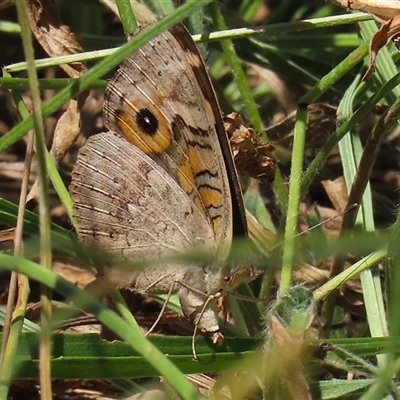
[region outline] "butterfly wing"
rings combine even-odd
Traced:
[[[223,128],[220,112],[212,87],[197,49],[190,35],[181,24],[172,30],[164,33],[143,47],[124,62],[106,91],[104,113],[107,127],[123,135],[140,150],[147,154],[170,175],[187,194],[200,212],[204,213],[212,229],[221,252],[221,258],[225,258],[231,243],[233,231],[233,203],[239,205],[241,221],[243,213],[242,199],[225,132]],[[233,188],[235,201],[231,201]]]
[[[181,252],[185,249],[202,246],[213,247],[215,243],[214,234],[203,214],[196,208],[191,200],[175,181],[150,158],[123,138],[111,131],[91,137],[79,153],[72,177],[70,191],[74,204],[74,212],[79,225],[79,233],[83,244],[95,246],[127,259],[141,260],[146,258]],[[115,286],[126,286],[129,279],[125,278],[124,285],[119,284]],[[113,279],[111,273],[109,279]]]

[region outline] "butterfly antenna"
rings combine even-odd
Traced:
[[[310,227],[306,230],[298,233],[293,237],[296,238],[303,235],[308,232],[313,230],[318,227],[339,217],[342,216],[348,212],[349,212],[358,207],[359,207],[359,203],[353,203],[348,207],[344,210],[338,213],[334,216],[324,220]],[[270,248],[269,250],[270,252],[274,250],[284,243],[282,242],[284,241],[277,243]]]
[[[268,303],[270,299],[266,298],[262,298],[260,299],[244,295],[242,295],[238,293],[230,293],[228,294],[232,296],[236,299],[248,302],[256,303],[257,302]]]
[[[326,223],[331,221],[353,210],[359,206],[359,204],[358,203],[354,203],[352,204],[344,210],[331,217],[320,222],[310,227],[305,231],[303,232],[299,232],[299,233],[294,236],[296,237],[302,235],[305,233],[310,231],[325,224]]]
[[[146,337],[153,331],[160,321],[166,309],[174,288],[175,282],[173,282],[172,285],[171,285],[166,298],[163,304],[162,308],[157,317],[155,321],[149,329],[144,336]]]

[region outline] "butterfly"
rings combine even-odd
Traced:
[[[176,293],[179,297],[183,313],[200,330],[211,335],[216,343],[223,337],[218,326],[215,297],[223,296],[243,282],[249,282],[259,275],[250,266],[228,267],[226,262],[234,236],[248,234],[241,190],[217,100],[204,64],[197,48],[186,28],[180,24],[151,41],[124,61],[106,89],[103,110],[105,125],[110,131],[92,136],[80,151],[72,175],[70,191],[74,206],[74,214],[79,226],[78,234],[84,244],[104,249],[125,259],[142,260],[159,256],[161,263],[141,270],[121,268],[106,262],[95,266],[99,272],[95,283],[117,288],[127,288],[147,295]],[[164,257],[201,248],[213,254],[213,261],[201,264],[185,265],[171,261],[162,262]]]

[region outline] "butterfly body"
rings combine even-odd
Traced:
[[[97,280],[108,286],[129,288],[149,295],[172,292],[179,295],[183,311],[203,332],[219,332],[215,302],[206,302],[210,296],[224,295],[243,281],[250,281],[258,275],[250,269],[243,267],[230,268],[224,265],[231,247],[234,230],[246,234],[244,210],[239,186],[216,98],[201,58],[189,34],[181,24],[147,44],[124,62],[106,90],[104,112],[105,124],[110,131],[91,137],[79,154],[70,189],[81,240],[87,245],[94,245],[122,258],[134,260],[159,259],[154,266],[141,270],[118,267],[107,262],[97,266],[99,273]],[[188,265],[168,260],[191,249],[206,250],[214,261]]]

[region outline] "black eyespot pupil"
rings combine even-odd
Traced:
[[[145,133],[151,136],[152,136],[157,132],[158,128],[158,121],[157,119],[151,111],[146,108],[140,110],[137,115],[136,120],[138,127]]]

